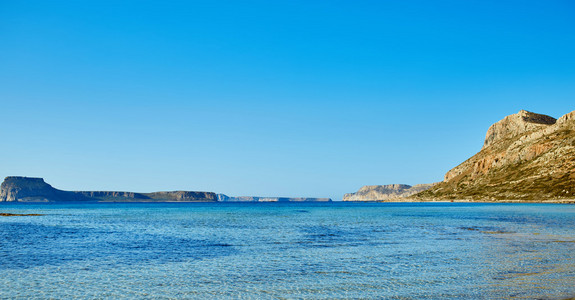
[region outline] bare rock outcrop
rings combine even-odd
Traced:
[[[444,181],[431,189],[416,195],[419,200],[442,199],[483,200],[509,200],[538,201],[558,199],[575,199],[575,112],[568,113],[557,120],[551,117],[524,111],[507,117],[491,126],[487,133],[484,145],[480,152],[446,173]]]
[[[388,185],[378,185],[364,186],[355,193],[348,193],[343,196],[343,201],[398,201],[405,200],[401,198],[409,197],[432,187],[435,184],[419,184],[412,186],[404,184],[392,184]]]
[[[531,131],[538,130],[549,125],[555,124],[557,120],[554,118],[546,115],[538,114],[522,110],[519,113],[508,116],[494,124],[488,129],[484,143],[483,149],[484,149],[495,143],[504,139],[508,139],[525,133]]]

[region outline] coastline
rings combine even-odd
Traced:
[[[349,201],[343,201],[341,202],[361,203],[365,202],[366,203],[430,203],[434,202],[441,203],[508,203],[527,204],[531,203],[536,204],[536,203],[543,204],[575,204],[575,199],[558,199],[536,200],[523,200],[517,199],[495,200],[480,200],[458,199],[449,200],[443,199],[424,200],[418,199],[392,199],[388,200],[371,200]]]
[[[245,203],[255,204],[266,203],[290,203],[294,204],[325,203],[487,203],[532,204],[575,204],[575,199],[559,199],[537,200],[521,200],[517,199],[495,200],[475,200],[461,199],[447,200],[443,199],[431,200],[409,199],[391,199],[389,200],[368,200],[346,201],[141,201],[116,201],[112,200],[94,201],[0,201],[0,205],[5,204],[96,204],[100,203],[105,204],[115,203],[122,204],[132,203],[136,204],[141,203],[206,203],[222,204]]]

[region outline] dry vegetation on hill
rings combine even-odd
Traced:
[[[519,114],[511,115],[491,126],[487,134],[484,148],[480,152],[447,173],[443,182],[413,197],[419,200],[469,200],[474,201],[497,200],[513,200],[534,201],[575,199],[575,112],[571,112],[554,122],[548,117],[520,110]]]

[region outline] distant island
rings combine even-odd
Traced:
[[[223,202],[329,202],[333,201],[329,198],[320,198],[298,197],[294,198],[284,197],[268,197],[250,196],[246,196],[230,197],[226,195],[222,194],[217,194],[218,201]]]
[[[113,191],[65,191],[54,188],[41,178],[10,176],[5,178],[4,182],[0,185],[0,202],[330,202],[331,198],[313,198],[265,197],[244,196],[240,197],[230,197],[223,194],[217,194],[212,192],[190,191],[164,191],[160,192],[144,193]]]
[[[358,192],[352,193],[348,193],[343,196],[343,201],[393,201],[404,200],[413,195],[431,188],[434,184],[418,184],[413,186],[405,184],[391,184],[387,185],[379,185],[363,186]]]
[[[448,172],[441,183],[410,186],[400,185],[363,186],[358,192],[344,195],[343,201],[478,201],[501,202],[575,202],[575,111],[567,114],[558,119],[549,116],[521,110],[516,114],[508,116],[491,126],[488,130],[481,151]]]

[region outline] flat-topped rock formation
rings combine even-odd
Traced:
[[[389,185],[378,185],[364,186],[355,193],[348,193],[343,196],[343,201],[401,201],[405,198],[426,190],[432,187],[435,184],[419,184],[412,186],[404,184],[391,184]]]
[[[66,191],[55,189],[41,178],[21,177],[12,176],[6,177],[0,188],[0,202],[330,202],[331,198],[316,198],[260,197],[245,196],[241,197],[232,197],[222,194],[216,194],[212,192],[184,191],[166,191],[147,193],[142,193],[118,191]]]
[[[575,199],[575,111],[567,114],[558,119],[522,110],[518,113],[507,117],[491,126],[487,132],[483,147],[480,152],[446,173],[444,181],[430,189],[414,196],[415,198],[423,201],[432,200],[445,200],[496,201],[506,200],[537,201]]]
[[[216,202],[217,198],[216,194],[211,192],[181,191],[155,192],[149,193],[122,192],[111,191],[92,191],[88,192],[74,192],[72,193],[80,194],[100,202]]]
[[[144,193],[109,191],[64,191],[56,189],[47,183],[41,178],[20,177],[13,176],[6,177],[0,188],[0,202],[6,201],[11,202],[69,202],[73,201],[92,202],[216,202],[217,198],[216,194],[211,192],[179,191]]]
[[[42,202],[65,201],[87,201],[89,199],[80,194],[59,190],[46,183],[42,178],[20,177],[13,176],[9,177],[6,177],[4,181],[0,186],[0,202],[6,201],[9,202]]]
[[[283,197],[266,197],[248,196],[244,196],[232,197],[222,194],[218,194],[218,201],[223,202],[329,202],[333,201],[329,198],[317,198],[299,197],[295,198]]]

